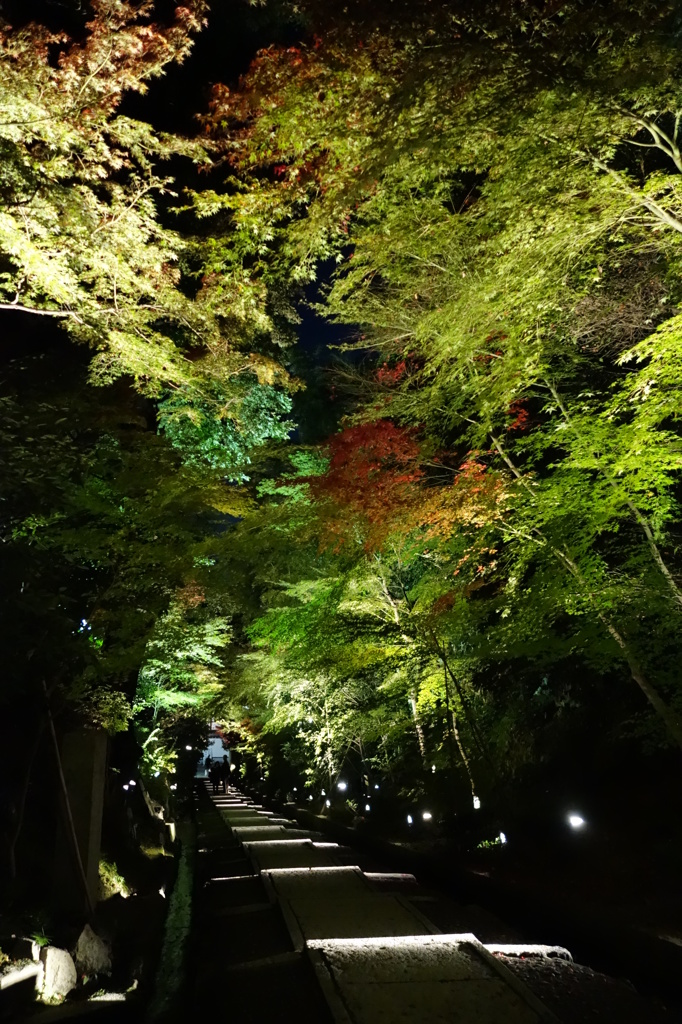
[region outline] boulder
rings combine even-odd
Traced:
[[[46,946],[41,951],[40,958],[43,965],[43,977],[41,997],[43,1001],[56,1002],[61,1002],[66,996],[77,984],[77,973],[73,959],[67,951],[53,946]]]
[[[78,940],[75,953],[75,962],[80,972],[88,976],[102,974],[109,974],[111,970],[111,957],[109,945],[93,931],[89,924],[85,924]]]

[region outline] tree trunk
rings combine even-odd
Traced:
[[[423,767],[426,768],[426,749],[425,738],[422,723],[417,708],[417,695],[416,690],[412,689],[410,693],[409,700],[411,711]]]
[[[549,550],[578,583],[579,593],[588,598],[598,618],[623,652],[634,681],[659,716],[670,736],[682,750],[682,719],[667,703],[648,680],[620,632],[599,608],[594,595],[576,562],[565,552],[553,545],[538,528],[536,537],[523,532],[514,530],[506,523],[505,528],[511,532]],[[529,484],[504,450],[496,437],[491,435],[494,446],[515,477],[530,491]]]

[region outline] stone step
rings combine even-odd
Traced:
[[[250,859],[256,872],[271,868],[335,866],[334,849],[338,849],[337,844],[318,844],[307,838],[293,838],[289,839],[250,841],[244,842],[244,850]]]
[[[319,897],[335,896],[339,898],[349,895],[363,894],[370,891],[365,876],[358,867],[334,866],[297,868],[269,869],[262,871],[261,876],[272,899],[290,899],[302,896]]]
[[[558,1024],[557,1020],[528,989],[488,952],[473,934],[420,935],[311,940],[305,946],[337,1024],[424,1024],[513,1024]]]
[[[295,827],[297,823],[288,819],[262,816],[258,815],[233,815],[228,812],[220,811],[221,817],[225,823],[232,827],[260,827],[267,825],[291,826]]]
[[[376,893],[366,890],[338,897],[310,895],[278,900],[295,948],[300,950],[309,940],[339,938],[373,938],[432,934],[436,929],[417,910],[400,896]]]
[[[275,841],[279,839],[286,841],[293,838],[306,839],[316,838],[318,834],[307,830],[291,829],[279,826],[262,825],[264,826],[232,827],[232,833],[239,842],[246,843],[252,841],[264,840]]]

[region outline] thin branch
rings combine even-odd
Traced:
[[[548,540],[538,528],[534,528],[535,537],[517,530],[505,523],[503,529],[515,535],[523,537],[536,545],[546,547],[577,582],[579,593],[588,600],[598,619],[617,644],[623,653],[633,679],[663,722],[669,733],[682,748],[682,717],[663,700],[656,689],[649,682],[622,634],[598,605],[595,592],[586,579],[577,564],[566,551],[559,548]],[[513,474],[531,494],[535,498],[531,487],[506,453],[497,439],[491,435],[495,447]]]
[[[676,140],[679,127],[680,113],[678,112],[675,119],[675,127],[673,137],[669,136],[661,127],[654,122],[628,111],[620,111],[625,113],[641,127],[647,130],[655,141],[651,144],[645,144],[632,141],[631,145],[648,146],[659,149],[673,161],[678,170],[682,171],[682,154]]]
[[[658,219],[676,231],[682,234],[682,221],[668,211],[653,199],[643,195],[633,188],[623,176],[603,161],[591,154],[583,154],[591,159],[594,165],[612,177],[624,191],[640,205],[645,207]]]
[[[665,563],[655,540],[649,521],[631,500],[626,495],[624,500],[627,507],[645,535],[648,547],[654,561],[670,589],[676,602],[682,607],[682,595],[670,571]],[[568,426],[576,433],[578,433],[561,398],[555,386],[548,381],[547,386],[551,393]],[[601,474],[615,492],[619,493],[621,489],[611,475],[599,462],[599,457],[596,453],[592,452],[593,457],[597,463],[598,469]]]
[[[74,311],[67,311],[40,309],[24,306],[15,301],[10,303],[0,303],[0,310],[11,310],[43,316],[49,316],[57,318],[70,318],[79,319],[77,315]]]

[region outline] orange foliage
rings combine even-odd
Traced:
[[[498,519],[504,492],[502,478],[488,469],[479,452],[469,452],[461,464],[452,484],[444,486],[430,482],[420,462],[420,451],[414,432],[385,419],[349,428],[334,437],[329,445],[330,465],[325,476],[310,479],[312,495],[319,500],[326,501],[330,514],[325,524],[326,539],[338,549],[360,529],[367,549],[379,548],[390,533],[398,529],[403,533],[424,530],[426,538],[448,537],[459,528],[481,528]]]
[[[179,604],[185,609],[192,609],[204,604],[206,599],[204,593],[195,581],[189,581],[186,585],[176,591],[176,598]]]
[[[525,405],[525,401],[519,400],[510,404],[507,415],[513,417],[513,421],[507,426],[507,432],[525,432],[530,428],[531,424],[530,415]]]
[[[458,473],[450,486],[433,487],[423,490],[419,507],[416,511],[416,524],[425,529],[427,538],[450,536],[458,527],[483,527],[498,519],[501,513],[500,506],[505,494],[502,478],[490,470],[480,458],[480,453],[470,452],[460,466]]]

